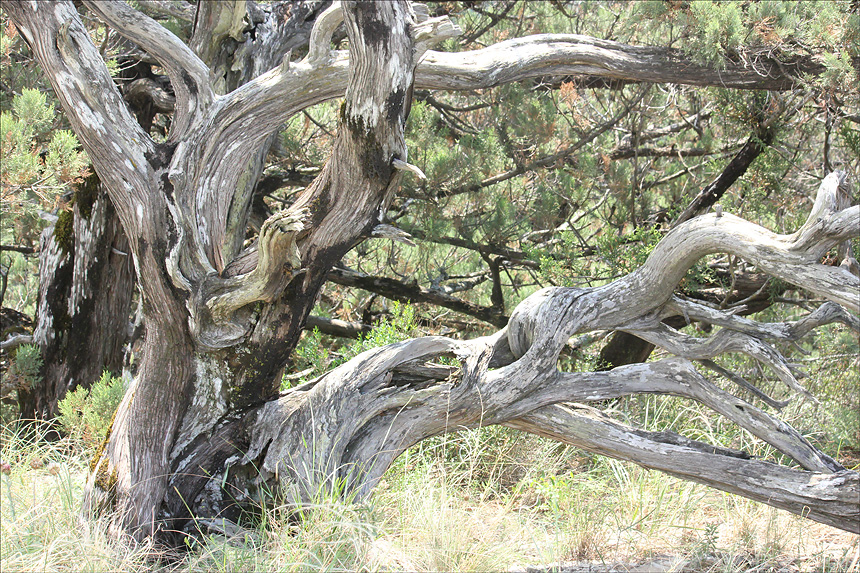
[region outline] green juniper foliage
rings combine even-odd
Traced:
[[[52,90],[42,86],[44,78],[36,79],[33,67],[13,66],[10,56],[12,52],[23,48],[23,44],[3,18],[0,22],[0,66],[3,70],[2,79],[7,89],[0,91],[0,244],[34,248],[38,246],[39,236],[46,223],[42,213],[61,213],[70,206],[62,198],[71,185],[81,181],[88,171],[88,161],[75,135],[64,127],[65,119],[56,109]],[[34,281],[38,275],[37,261],[18,252],[1,251],[0,256],[0,272],[11,277],[0,294],[0,303],[33,315],[37,286]]]
[[[99,379],[89,389],[81,387],[67,393],[65,398],[59,402],[59,423],[64,432],[87,443],[89,448],[94,449],[104,438],[112,422],[113,416],[121,401],[127,386],[123,378],[111,376],[106,370]]]
[[[2,179],[4,216],[15,220],[18,229],[32,240],[32,234],[38,230],[38,212],[56,206],[60,195],[70,183],[79,181],[87,166],[86,157],[80,151],[76,136],[69,130],[55,129],[56,111],[53,105],[48,102],[45,94],[35,89],[23,88],[21,95],[13,97],[11,111],[0,112],[0,139],[3,143],[0,155],[0,175]]]
[[[330,345],[317,328],[305,334],[295,352],[296,369],[300,371],[312,370],[301,379],[306,381],[322,374],[336,367],[363,352],[370,349],[409,339],[418,334],[414,308],[410,305],[394,301],[390,305],[390,316],[383,318],[369,333],[360,335],[359,339],[339,349],[333,356],[326,345]],[[284,384],[289,386],[289,380],[285,379]]]
[[[40,371],[43,365],[40,349],[36,345],[30,344],[23,344],[16,349],[15,353],[15,357],[10,374],[17,376],[19,379],[19,383],[33,388],[39,381],[41,377]]]

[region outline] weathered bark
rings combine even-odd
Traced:
[[[707,303],[735,310],[740,317],[757,313],[771,306],[771,297],[775,292],[766,288],[769,284],[769,278],[766,274],[735,271],[721,278],[731,282],[734,289],[712,288],[705,286],[696,291],[697,299]],[[646,361],[656,346],[627,332],[618,331],[613,333],[606,344],[600,351],[598,359],[602,369],[609,369],[623,365]],[[679,315],[665,319],[665,323],[672,328],[679,329],[690,324],[689,317]],[[743,303],[739,309],[734,307],[739,303]]]
[[[134,284],[134,267],[127,240],[114,208],[97,175],[93,174],[73,189],[73,209],[60,212],[58,222],[44,233],[40,253],[40,287],[35,340],[42,350],[43,366],[40,384],[19,393],[19,415],[25,419],[50,419],[58,414],[57,404],[68,392],[79,387],[88,388],[105,370],[117,375],[123,366],[126,342],[130,342],[129,320]],[[130,107],[141,127],[149,133],[155,114],[173,112],[175,100],[167,85],[152,73],[150,63],[124,58],[117,80]]]
[[[431,52],[416,74],[416,84],[431,89],[468,89],[483,88],[536,77],[552,75],[569,75],[598,76],[607,80],[628,80],[655,83],[673,83],[702,86],[719,86],[742,89],[786,90],[796,85],[800,76],[806,72],[818,76],[824,69],[810,58],[799,59],[793,66],[765,58],[760,59],[762,73],[742,64],[728,63],[724,70],[718,70],[693,63],[678,50],[660,47],[636,47],[580,35],[541,34],[501,42],[480,50],[468,52],[468,60],[464,60],[463,53]]]
[[[725,193],[747,170],[756,158],[763,153],[772,142],[775,136],[775,127],[770,126],[750,136],[747,141],[718,176],[698,194],[683,212],[672,222],[673,227],[705,212],[719,200]],[[622,365],[645,361],[654,349],[653,345],[629,333],[615,332],[600,353],[600,361],[604,368],[611,368]],[[741,291],[735,300],[743,300],[755,294],[758,288],[753,290]],[[682,317],[677,317],[672,325],[677,328]],[[756,312],[762,310],[761,306],[755,308]],[[733,302],[727,299],[722,302]],[[662,132],[657,131],[657,137]]]
[[[785,360],[765,340],[796,340],[816,326],[839,319],[860,331],[860,320],[833,304],[795,323],[762,324],[708,307],[670,298],[672,289],[695,259],[718,250],[736,254],[801,287],[812,289],[857,311],[860,280],[841,269],[835,273],[815,262],[828,248],[857,233],[860,207],[841,208],[838,175],[827,178],[807,224],[792,236],[778,236],[729,215],[699,217],[669,233],[640,270],[609,285],[593,289],[546,288],[523,302],[515,311],[507,328],[492,337],[465,342],[436,337],[418,339],[367,352],[316,381],[293,389],[249,419],[251,442],[243,457],[234,460],[238,469],[252,461],[265,477],[280,484],[298,502],[339,480],[361,495],[367,494],[394,458],[408,446],[424,438],[453,429],[500,422],[585,443],[591,448],[767,502],[853,532],[860,530],[860,508],[856,504],[858,473],[848,471],[813,447],[789,426],[705,380],[686,359],[702,360],[726,351],[746,352],[768,366],[793,390],[805,394]],[[744,464],[745,455],[695,443],[670,433],[653,436],[633,430],[603,438],[589,426],[571,424],[575,431],[556,425],[554,411],[540,408],[561,401],[597,401],[637,392],[667,393],[700,401],[785,453],[809,472],[805,473],[755,461]],[[619,328],[637,333],[681,357],[594,373],[560,373],[556,368],[557,355],[572,334],[603,328]],[[691,339],[661,326],[662,318],[679,313],[723,327],[713,339]],[[465,363],[462,369],[431,364],[437,357],[459,355]],[[238,478],[232,487],[239,490],[247,484]],[[769,478],[760,481],[753,476],[760,471]]]
[[[201,232],[199,226],[210,222],[227,232],[246,207],[231,182],[211,189],[195,202],[189,193],[219,178],[207,173],[199,174],[199,147],[186,141],[213,141],[212,133],[191,130],[177,148],[169,144],[153,147],[144,165],[148,189],[136,174],[141,187],[131,190],[147,216],[137,218],[132,249],[142,277],[147,337],[140,373],[118,413],[103,456],[94,468],[94,494],[89,503],[97,506],[100,488],[115,502],[120,526],[147,535],[166,492],[168,513],[157,517],[167,519],[195,483],[180,472],[189,463],[185,450],[214,428],[220,416],[260,403],[277,392],[279,375],[327,271],[352,245],[378,223],[379,210],[392,198],[395,159],[406,157],[402,134],[415,55],[404,5],[370,6],[357,7],[356,23],[348,30],[373,36],[354,47],[355,78],[348,88],[342,129],[330,163],[289,213],[273,215],[254,253],[250,273],[223,263],[235,257],[237,225],[228,236]],[[178,88],[173,80],[178,104],[170,139],[183,137],[183,126],[211,100],[211,92],[195,88],[204,75],[198,70],[183,76],[177,54],[157,54],[172,79],[186,82]],[[154,36],[163,34],[138,15],[130,14],[118,5],[93,3],[93,7],[113,24]],[[311,226],[303,240],[302,271],[289,263],[305,211]],[[174,232],[147,240],[163,216],[173,221]],[[386,10],[395,10],[387,26],[397,26],[396,34],[378,30]],[[396,53],[403,65],[386,69],[377,63]],[[246,304],[258,300],[271,303],[263,313],[252,313]],[[228,395],[221,381],[229,379],[233,385]],[[207,456],[206,465],[219,463],[215,454]],[[200,225],[190,225],[195,206]],[[296,276],[301,276],[283,294],[279,292]],[[218,171],[226,164],[202,162]],[[192,351],[192,339],[207,354]],[[363,60],[359,46],[371,46]],[[218,210],[228,200],[232,205],[227,212]],[[168,484],[173,471],[177,481],[171,489]],[[380,36],[401,37],[400,44]],[[180,290],[193,291],[186,301]],[[195,67],[195,59],[186,53],[186,58]],[[376,90],[377,96],[369,99],[365,95]],[[281,269],[296,271],[285,277]],[[251,143],[260,146],[262,137]]]
[[[282,1],[269,4],[242,1],[200,2],[194,18],[194,29],[189,45],[208,66],[212,72],[215,88],[218,93],[227,93],[268,71],[287,57],[307,49],[314,20],[332,4],[330,0]]]
[[[156,145],[131,115],[71,3],[14,3],[4,5],[47,74],[74,130],[79,137],[110,196],[127,236],[140,284],[146,328],[146,341],[134,389],[124,399],[125,410],[118,413],[114,427],[121,439],[107,448],[115,464],[109,469],[95,465],[95,476],[118,493],[119,523],[136,530],[152,523],[155,508],[161,504],[168,469],[167,455],[190,392],[188,388],[193,371],[191,364],[191,344],[183,305],[163,269],[171,233],[169,212],[163,188],[164,156],[171,144]],[[171,81],[178,101],[173,123],[174,129],[185,129],[195,118],[210,91],[198,83],[208,81],[202,65],[195,66],[193,59],[183,75],[166,63],[187,60],[188,53],[163,27],[139,17],[128,16],[128,25],[139,25],[163,43],[159,47],[153,42],[142,47],[159,59],[172,74]],[[125,497],[133,484],[144,484]],[[127,408],[129,404],[150,407]]]
[[[40,347],[43,363],[41,380],[35,387],[19,389],[18,398],[20,415],[24,419],[51,419],[58,414],[57,404],[68,392],[80,386],[86,388],[100,377],[104,369],[118,375],[123,366],[124,348],[129,332],[129,318],[134,282],[134,272],[127,241],[113,208],[97,177],[92,175],[74,189],[74,207],[72,211],[61,212],[59,221],[42,234],[40,254],[40,286],[33,342]]]
[[[762,460],[751,459],[746,455],[663,432],[647,432],[630,428],[611,419],[601,412],[583,405],[556,405],[534,412],[505,425],[547,437],[602,455],[634,462],[647,468],[656,469],[680,478],[697,482],[774,506],[828,525],[855,532],[860,531],[860,513],[857,501],[860,497],[860,473],[846,470],[823,474],[796,470]]]
[[[122,3],[85,0],[90,9],[156,59],[170,78],[176,100],[168,141],[157,145],[131,116],[70,2],[28,3],[18,0],[7,9],[44,69],[110,196],[125,229],[140,282],[146,337],[138,374],[117,413],[110,435],[94,461],[86,498],[87,510],[111,509],[115,527],[139,537],[193,525],[191,517],[236,517],[273,486],[289,499],[306,501],[320,488],[342,479],[347,490],[365,496],[398,454],[420,439],[459,428],[511,422],[562,401],[597,399],[634,392],[665,392],[700,400],[796,460],[817,481],[843,470],[778,420],[716,388],[695,371],[687,359],[703,360],[722,347],[748,352],[772,368],[789,387],[802,392],[786,362],[763,341],[795,330],[752,325],[721,315],[709,319],[738,334],[714,345],[696,344],[659,326],[665,312],[676,312],[671,293],[691,265],[705,254],[723,250],[745,258],[765,271],[856,310],[860,279],[841,269],[816,264],[826,249],[856,234],[860,207],[842,208],[833,177],[827,179],[808,223],[793,236],[779,236],[728,214],[690,220],[663,239],[641,270],[597,289],[543,289],[516,307],[505,330],[467,343],[434,336],[370,351],[315,381],[278,396],[281,373],[329,271],[351,247],[373,232],[391,201],[401,171],[409,171],[403,130],[414,85],[467,90],[549,73],[598,72],[610,77],[758,87],[774,85],[754,72],[732,69],[718,73],[678,62],[674,53],[570,36],[543,36],[509,42],[468,54],[426,53],[431,44],[457,32],[450,22],[413,13],[406,1],[335,4],[316,19],[307,56],[299,63],[285,59],[276,67],[222,96],[202,59],[163,27]],[[254,245],[243,248],[256,171],[268,141],[288,115],[345,92],[346,96],[331,156],[317,178],[287,210],[267,218]],[[563,374],[556,369],[557,356],[572,335],[598,329],[631,330],[667,346],[681,358],[600,373]],[[350,57],[330,50],[329,36],[342,19],[350,40]],[[743,483],[736,489],[745,495],[765,497],[773,484]],[[462,369],[427,362],[440,356],[460,356]],[[810,321],[848,319],[837,313]],[[826,490],[811,503],[824,507]],[[823,509],[812,517],[839,513]]]

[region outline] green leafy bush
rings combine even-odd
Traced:
[[[324,372],[329,361],[329,353],[323,342],[323,336],[316,327],[311,331],[305,333],[302,339],[295,349],[295,355],[297,370],[302,371],[311,370],[308,377],[302,378],[305,380]],[[284,384],[288,385],[288,380],[284,379]]]
[[[71,131],[59,129],[61,118],[45,93],[25,86],[10,102],[10,109],[0,112],[0,217],[0,243],[34,247],[38,245],[39,236],[46,223],[40,215],[42,211],[50,213],[60,208],[59,216],[65,212],[62,198],[69,186],[80,182],[88,171],[88,157],[80,150],[77,138]],[[37,291],[33,278],[38,277],[37,258],[25,259],[20,253],[4,252],[2,260],[3,271],[9,275],[9,290],[0,297],[2,304],[33,313]],[[0,42],[0,60],[9,44]]]
[[[339,354],[332,355],[324,342],[322,333],[317,329],[305,334],[295,351],[297,370],[312,370],[299,381],[307,381],[340,365],[366,350],[406,340],[418,335],[414,307],[394,301],[390,308],[391,316],[385,318],[366,335],[362,334],[359,339],[342,348]],[[285,378],[281,386],[289,387],[290,381]]]
[[[126,389],[124,381],[121,377],[112,377],[109,372],[105,371],[99,380],[93,384],[89,390],[80,387],[68,393],[64,399],[59,402],[58,406],[60,413],[58,421],[62,429],[73,437],[81,439],[90,446],[95,447],[102,441],[112,422],[113,416],[121,401]]]
[[[77,182],[87,169],[87,158],[79,149],[77,138],[71,131],[54,128],[56,113],[54,106],[47,101],[46,95],[35,89],[24,88],[21,94],[13,99],[11,112],[0,113],[0,138],[3,142],[1,171],[3,176],[4,198],[8,193],[14,200],[10,202],[10,207],[23,213],[51,206],[68,183]]]
[[[414,310],[412,306],[394,301],[391,307],[391,316],[385,318],[366,335],[362,335],[359,339],[351,344],[345,349],[343,358],[337,364],[342,363],[367,350],[378,347],[406,340],[412,337],[417,327]]]

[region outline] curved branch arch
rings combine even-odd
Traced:
[[[158,61],[168,74],[176,96],[174,114],[169,141],[175,141],[183,137],[189,128],[197,122],[215,97],[209,76],[209,68],[187,45],[159,23],[125,3],[112,0],[86,0],[86,6],[105,22],[126,38],[138,44],[141,48]]]
[[[623,366],[608,372],[563,373],[555,363],[563,345],[575,333],[608,328],[648,333],[658,325],[663,308],[680,304],[671,292],[695,260],[707,254],[724,251],[743,256],[763,268],[806,266],[811,270],[802,275],[779,274],[807,289],[822,265],[810,265],[812,258],[848,237],[860,235],[860,212],[854,207],[835,212],[815,211],[798,233],[781,237],[735,216],[719,222],[712,215],[690,220],[665,236],[641,269],[606,286],[592,289],[552,288],[537,292],[516,307],[508,327],[491,336],[466,342],[431,336],[368,351],[314,381],[298,387],[260,409],[253,417],[250,444],[240,465],[261,458],[261,476],[278,482],[292,499],[306,499],[330,481],[340,479],[360,495],[367,495],[396,457],[415,442],[440,433],[487,424],[503,424],[549,436],[756,499],[844,529],[860,532],[860,510],[853,498],[860,489],[860,473],[848,471],[815,448],[789,425],[707,381],[688,359],[716,355],[727,349],[741,349],[774,368],[793,390],[803,392],[785,360],[764,338],[795,339],[817,325],[835,321],[847,322],[857,329],[858,322],[832,304],[795,323],[761,324],[712,309],[697,314],[724,327],[713,339],[694,341],[657,334],[651,340],[679,356],[651,363]],[[653,434],[627,428],[580,407],[563,407],[557,403],[593,401],[641,392],[669,394],[699,401],[796,460],[805,473],[667,433]],[[837,301],[860,298],[860,282],[845,270],[840,288],[817,288],[824,296]],[[823,180],[817,203],[827,203],[844,176],[836,172]],[[441,356],[458,356],[464,361],[461,368],[433,365]],[[748,478],[753,470],[767,477],[763,481]],[[658,460],[668,454],[682,456],[666,463]]]

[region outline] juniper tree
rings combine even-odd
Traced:
[[[152,57],[169,77],[173,110],[166,138],[155,137],[126,105],[72,3],[12,1],[3,5],[47,75],[122,224],[140,287],[145,336],[137,374],[92,465],[86,501],[87,511],[110,511],[116,527],[139,536],[186,528],[215,517],[233,519],[273,490],[297,503],[336,483],[343,492],[366,497],[391,462],[411,444],[453,429],[503,423],[759,500],[847,530],[858,530],[858,478],[771,414],[710,382],[692,365],[728,351],[747,353],[770,369],[792,392],[809,397],[791,364],[770,343],[797,340],[817,326],[840,320],[856,329],[860,279],[847,268],[819,263],[834,248],[848,268],[855,262],[846,242],[857,234],[860,206],[851,205],[845,173],[824,176],[810,214],[791,234],[777,234],[725,211],[679,221],[630,272],[592,286],[556,286],[538,290],[509,311],[500,312],[499,293],[490,296],[501,331],[467,341],[431,335],[367,351],[314,380],[281,393],[281,376],[324,284],[346,253],[373,235],[406,239],[386,219],[402,181],[424,176],[406,139],[407,120],[414,98],[430,103],[435,91],[470,91],[547,78],[573,78],[558,83],[602,81],[629,89],[619,110],[580,134],[579,141],[539,157],[518,145],[515,120],[498,122],[496,141],[514,165],[498,175],[425,191],[439,198],[461,195],[575,156],[585,144],[611,129],[641,102],[651,88],[627,83],[715,86],[731,90],[787,90],[831,68],[802,55],[782,61],[757,52],[752,63],[739,58],[702,62],[669,47],[644,47],[577,35],[526,35],[469,51],[433,51],[432,46],[458,35],[450,19],[404,1],[333,4],[314,19],[305,55],[291,57],[282,5],[200,3],[189,42],[123,2],[84,1],[87,10]],[[690,268],[714,251],[745,259],[764,272],[828,300],[798,321],[763,323],[672,294]],[[700,401],[793,459],[803,469],[794,469],[667,432],[651,433],[627,427],[586,406],[571,404],[642,392],[671,394]],[[287,119],[312,105],[343,96],[328,158],[308,186],[253,228],[255,190],[275,135]],[[669,358],[597,372],[561,372],[557,358],[573,335],[606,330],[624,331],[667,350]],[[710,338],[694,338],[662,323],[672,315],[722,327]],[[514,255],[508,246],[494,245],[482,250],[494,278],[503,272],[499,256]],[[616,150],[617,157],[640,147],[648,126]],[[343,22],[349,49],[332,49],[331,37]],[[750,386],[736,374],[723,371],[732,381]],[[725,45],[740,53],[732,35]],[[476,225],[463,216],[461,229]],[[468,235],[455,241],[474,246]]]

